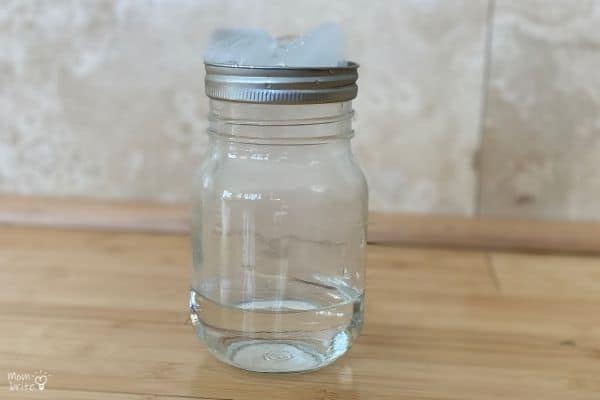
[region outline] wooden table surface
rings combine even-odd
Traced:
[[[222,364],[211,357],[196,338],[188,320],[186,305],[190,276],[188,239],[181,235],[103,232],[10,227],[0,227],[0,399],[305,399],[600,399],[600,257],[509,253],[428,248],[369,246],[365,324],[362,336],[346,356],[320,371],[305,374],[273,375],[244,372]],[[11,392],[7,375],[43,370],[50,374],[44,391]]]

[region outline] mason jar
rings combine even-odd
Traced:
[[[364,176],[355,161],[351,149],[353,111],[351,101],[356,95],[357,64],[348,63],[334,68],[254,67],[206,64],[206,92],[209,97],[209,142],[207,152],[197,172],[193,192],[192,223],[193,271],[189,306],[192,321],[198,335],[212,354],[222,361],[243,369],[264,372],[293,372],[313,370],[331,363],[347,351],[359,334],[362,327],[367,217],[367,186]]]

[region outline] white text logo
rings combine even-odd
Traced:
[[[33,373],[12,371],[8,373],[9,391],[43,391],[48,381],[48,376],[51,376],[45,371],[39,370]]]

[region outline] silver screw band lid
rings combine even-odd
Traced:
[[[347,101],[355,98],[357,94],[357,84],[356,86],[358,63],[348,62],[343,65],[335,67],[313,67],[243,66],[205,63],[206,74],[205,79],[205,85],[206,95],[213,99],[252,103],[273,104],[315,104]]]

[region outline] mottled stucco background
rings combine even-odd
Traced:
[[[0,192],[43,195],[169,201],[187,201],[191,175],[201,159],[205,145],[207,102],[203,92],[202,54],[211,31],[219,27],[256,26],[277,35],[301,33],[327,21],[339,22],[348,36],[348,57],[361,63],[354,149],[369,179],[371,209],[382,211],[589,220],[600,219],[600,0],[501,0],[305,1],[229,0],[99,1],[46,1],[0,0]]]

